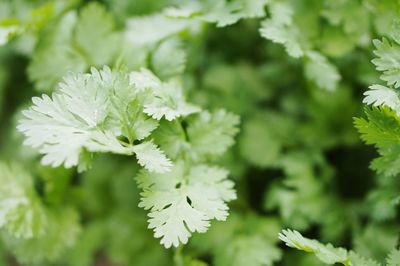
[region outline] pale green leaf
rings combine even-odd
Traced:
[[[224,0],[218,0],[213,2],[212,6],[204,12],[202,19],[208,22],[216,23],[217,27],[224,27],[235,23],[240,20],[241,17],[240,12],[243,8],[243,4],[239,1],[230,1],[228,2]]]
[[[191,166],[187,173],[184,162],[178,161],[174,166],[170,172],[165,174],[158,174],[142,171],[136,178],[139,187],[143,189],[139,206],[150,211],[149,216],[149,228],[153,229],[155,237],[161,238],[161,243],[167,248],[171,247],[172,245],[176,247],[181,243],[185,244],[193,232],[205,232],[209,226],[212,219],[225,220],[228,214],[228,208],[225,202],[234,199],[236,195],[233,189],[233,183],[227,179],[227,171],[216,167],[211,167],[204,165]]]
[[[140,144],[133,146],[132,149],[136,156],[139,164],[151,172],[162,173],[168,172],[172,166],[171,162],[165,155],[154,143],[149,141],[150,142],[144,142]]]
[[[132,18],[127,21],[127,27],[125,35],[127,39],[132,45],[139,46],[153,45],[166,38],[179,33],[185,30],[190,26],[190,22],[186,20],[181,20],[167,17],[161,14],[156,14],[156,15],[137,17]]]
[[[196,160],[209,156],[215,156],[224,153],[234,142],[234,137],[238,132],[239,117],[224,110],[218,110],[212,113],[206,112],[202,112],[195,118],[191,122],[187,130],[189,140],[192,150],[192,155]]]
[[[298,28],[293,23],[292,18],[293,12],[292,7],[285,3],[274,3],[271,7],[272,12],[273,16],[263,21],[261,25],[260,32],[261,36],[272,41],[273,42],[283,44],[288,54],[296,58],[303,56],[305,52],[300,41],[300,33]]]
[[[370,105],[377,106],[385,105],[396,111],[398,113],[400,113],[400,100],[398,95],[395,90],[392,89],[382,85],[374,84],[376,85],[371,85],[369,90],[364,93],[365,96],[363,100],[363,103]]]
[[[279,235],[279,239],[286,243],[287,246],[301,250],[307,252],[314,253],[319,260],[325,264],[329,265],[333,265],[337,263],[340,263],[346,266],[379,266],[379,264],[372,260],[364,258],[356,253],[352,251],[348,252],[348,251],[342,248],[337,248],[330,244],[325,245],[320,243],[316,240],[309,239],[304,237],[298,232],[293,230],[288,229],[282,231]]]
[[[155,119],[159,120],[164,117],[166,120],[171,121],[179,117],[183,117],[200,111],[200,108],[192,104],[186,102],[181,85],[176,81],[172,80],[168,82],[162,82],[153,74],[148,70],[143,69],[139,72],[132,72],[130,75],[130,82],[139,90],[143,90],[147,89],[148,93],[143,98],[143,112]]]
[[[339,73],[335,66],[328,61],[323,55],[316,52],[307,52],[307,60],[305,66],[305,73],[308,79],[312,80],[319,87],[326,90],[331,91],[336,89],[338,83],[341,78]]]
[[[40,50],[34,53],[31,63],[28,69],[29,76],[35,83],[36,88],[40,90],[49,92],[53,91],[55,86],[62,78],[65,74],[72,71],[76,72],[80,72],[86,69],[86,65],[82,56],[66,45],[60,45]]]
[[[256,234],[248,236],[249,235],[239,235],[232,240],[230,240],[228,245],[224,248],[220,248],[219,252],[217,252],[215,265],[220,266],[239,266],[243,265],[266,266],[271,266],[281,258],[281,251],[270,242],[264,239],[260,236]]]
[[[4,229],[10,235],[17,238],[30,238],[42,235],[46,232],[47,220],[46,211],[43,207],[35,191],[32,177],[22,169],[20,165],[14,163],[9,165],[2,162],[0,164],[0,179],[1,183],[0,196],[0,228]]]
[[[376,49],[374,52],[377,58],[373,59],[372,61],[376,67],[376,69],[383,72],[381,76],[382,80],[386,81],[389,86],[393,86],[396,88],[400,87],[400,45],[396,43],[392,43],[386,39],[384,37],[382,41],[378,40],[374,40],[374,44]]]
[[[186,53],[183,47],[182,43],[177,40],[173,39],[168,39],[160,44],[154,52],[151,57],[152,61],[152,67],[157,75],[158,76],[163,79],[169,78],[181,74],[185,70],[186,58]]]
[[[76,44],[84,55],[88,65],[97,66],[102,66],[105,64],[109,64],[114,57],[119,47],[120,42],[118,34],[115,31],[115,27],[113,19],[111,15],[107,13],[104,7],[97,3],[91,3],[84,7],[81,12],[75,28],[75,40]]]
[[[77,18],[76,12],[71,11],[64,15],[60,20],[49,26],[48,33],[43,38],[38,46],[34,51],[32,55],[31,61],[28,67],[28,73],[29,77],[35,84],[35,88],[41,91],[45,91],[49,92],[53,91],[57,83],[60,82],[63,76],[70,72],[81,72],[87,69],[87,65],[83,55],[74,49],[70,44],[72,40]]]
[[[387,258],[387,266],[399,266],[400,264],[400,250],[398,249],[394,249],[389,255]]]
[[[76,211],[70,208],[65,208],[60,211],[53,211],[48,213],[49,222],[46,229],[46,233],[39,236],[27,239],[16,238],[8,234],[3,234],[3,240],[7,248],[17,257],[19,262],[28,265],[44,265],[50,262],[53,262],[62,258],[66,251],[74,245],[81,230],[80,228],[78,215]]]
[[[118,138],[121,133],[115,125],[119,120],[110,111],[110,96],[117,94],[120,89],[122,93],[128,88],[113,85],[120,85],[119,78],[128,81],[128,77],[123,78],[106,67],[100,72],[93,68],[91,74],[74,74],[65,78],[63,83],[60,83],[58,92],[53,94],[52,98],[46,95],[32,98],[34,105],[23,113],[25,117],[20,121],[18,129],[26,135],[25,143],[36,148],[43,154],[42,163],[54,166],[62,165],[69,167],[78,165],[81,154],[86,149],[92,152],[110,152],[122,154],[132,154],[132,150],[122,145]],[[135,126],[143,126],[140,137],[145,137],[154,126],[140,123]],[[120,105],[121,108],[127,107]],[[128,86],[131,90],[134,88]]]
[[[187,142],[185,133],[182,127],[179,123],[171,123],[167,121],[161,121],[159,126],[152,136],[157,144],[160,145],[161,148],[171,159],[175,159],[182,155],[182,153],[190,149],[190,144]]]

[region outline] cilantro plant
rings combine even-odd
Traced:
[[[87,266],[91,265],[264,266],[280,265],[287,266],[339,265],[356,266],[400,266],[398,207],[400,200],[399,162],[400,142],[400,43],[399,2],[390,0],[137,0],[2,0],[0,4],[0,115],[2,124],[0,135],[0,265],[44,265]]]

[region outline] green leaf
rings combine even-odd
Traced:
[[[219,0],[214,2],[210,8],[204,12],[202,19],[208,22],[216,23],[217,27],[224,27],[235,23],[240,20],[241,16],[240,12],[243,8],[243,4],[239,1],[233,1],[227,2],[224,0]]]
[[[128,121],[132,121],[126,126],[127,133],[121,132],[126,136],[131,135],[127,132],[131,130],[133,133],[131,139],[141,140],[149,136],[158,126],[158,121],[152,119],[143,113],[142,109],[138,108],[139,104],[136,102],[132,102],[129,104],[128,111],[129,117]]]
[[[169,122],[165,120],[160,122],[160,126],[157,129],[152,136],[153,136],[154,140],[171,159],[176,159],[181,156],[183,152],[187,152],[190,148],[190,144],[186,141],[186,135],[182,127],[179,122],[173,123]]]
[[[283,241],[287,246],[301,250],[307,252],[314,253],[317,258],[322,262],[328,265],[333,265],[337,263],[340,263],[346,266],[356,266],[360,265],[371,266],[378,266],[380,265],[372,260],[366,259],[360,256],[354,252],[349,252],[342,248],[336,248],[330,244],[324,245],[315,240],[309,239],[302,236],[299,232],[288,229],[282,231],[279,235],[279,239]]]
[[[148,94],[143,99],[143,112],[155,119],[159,120],[164,117],[166,120],[171,121],[179,117],[183,117],[200,111],[200,108],[192,104],[186,102],[184,97],[183,90],[179,82],[172,80],[168,82],[162,82],[148,70],[143,69],[139,72],[134,72],[130,74],[130,82],[139,90],[143,90],[147,89]]]
[[[226,151],[234,142],[234,137],[238,132],[239,117],[224,110],[218,110],[212,113],[206,112],[201,112],[189,125],[187,130],[189,141],[190,142],[192,155],[194,159],[198,160],[205,157],[220,155]]]
[[[400,120],[397,113],[384,106],[380,108],[366,108],[365,110],[368,120],[360,118],[355,118],[355,125],[361,135],[361,138],[368,144],[376,146],[381,157],[374,160],[371,165],[373,169],[382,174],[390,176],[397,175],[400,171],[398,164],[399,158],[398,153],[400,149],[400,129],[399,131]]]
[[[288,4],[284,3],[275,3],[270,6],[272,15],[272,18],[269,18],[263,21],[261,25],[260,32],[261,36],[272,41],[273,42],[283,44],[288,54],[293,57],[297,58],[303,56],[305,52],[300,41],[300,34],[299,30],[293,23],[292,17],[293,13],[292,8]]]
[[[153,53],[151,58],[152,62],[152,67],[154,71],[160,78],[165,79],[181,74],[184,71],[186,62],[186,53],[183,48],[182,43],[177,40],[173,39],[168,39],[160,44],[157,48]]]
[[[227,179],[227,171],[220,168],[203,165],[197,165],[193,166],[186,172],[184,161],[177,161],[169,173],[163,174],[150,173],[142,170],[136,179],[139,187],[142,189],[140,207],[150,211],[149,216],[149,228],[154,229],[154,236],[161,239],[161,243],[167,248],[171,247],[172,245],[176,247],[181,243],[185,244],[193,232],[206,232],[212,219],[225,220],[228,215],[228,207],[225,202],[235,199],[236,195],[233,189],[233,183]]]
[[[112,16],[108,14],[103,6],[97,3],[90,3],[82,9],[77,22],[75,30],[75,43],[88,61],[87,64],[91,66],[96,66],[101,67],[106,64],[110,64],[118,49],[120,43],[119,36],[115,31],[115,25]]]
[[[41,91],[52,92],[55,86],[65,74],[72,71],[77,72],[81,72],[86,69],[86,65],[82,56],[68,46],[64,45],[60,45],[58,46],[50,47],[45,49],[41,49],[34,53],[31,63],[28,69],[29,76],[35,83],[36,88]]]
[[[238,266],[242,265],[267,266],[272,266],[277,261],[281,258],[281,251],[271,243],[265,240],[260,236],[255,234],[250,236],[242,235],[238,236],[231,241],[229,241],[229,245],[227,247],[223,248],[217,253],[215,265],[220,266]]]
[[[387,266],[399,266],[400,264],[400,250],[398,249],[394,249],[389,255],[387,258]]]
[[[59,81],[60,82],[63,76],[70,72],[82,72],[88,67],[82,54],[75,50],[70,44],[72,41],[74,31],[77,19],[77,13],[70,11],[53,24],[49,25],[44,38],[40,42],[34,51],[28,68],[29,79],[35,83],[35,88],[41,91],[52,92]]]
[[[392,43],[385,38],[383,38],[382,41],[378,40],[374,40],[373,42],[376,48],[374,54],[378,57],[372,60],[378,71],[382,71],[381,79],[387,82],[388,86],[393,86],[396,88],[400,87],[400,45],[396,43]]]
[[[101,131],[91,131],[100,125],[106,119],[108,100],[107,95],[107,91],[101,87],[102,80],[96,80],[101,75],[93,68],[92,75],[82,74],[68,76],[60,86],[60,91],[51,97],[44,95],[40,98],[35,96],[32,100],[35,106],[23,112],[25,118],[21,120],[18,129],[25,134],[27,138],[25,143],[36,148],[40,148],[40,153],[45,155],[42,160],[42,164],[48,164],[54,167],[64,164],[67,168],[73,166],[78,165],[79,156],[83,148],[92,148],[97,145],[97,141],[107,141],[100,144],[104,145],[111,144],[116,151],[115,145],[116,140],[112,143],[107,143],[110,136],[111,135]],[[124,148],[120,145],[120,151],[123,152]],[[105,69],[104,74],[110,71]],[[88,144],[92,141],[93,145]]]
[[[132,149],[136,156],[139,164],[148,170],[152,172],[161,173],[168,172],[172,165],[171,161],[168,159],[162,151],[158,149],[156,145],[152,142],[144,142],[133,147]]]
[[[323,55],[316,52],[307,52],[307,58],[305,66],[305,73],[307,78],[315,82],[316,85],[321,88],[330,91],[336,89],[338,83],[341,78],[339,73],[335,66],[328,61]]]
[[[384,86],[376,84],[369,86],[370,90],[366,91],[364,94],[365,96],[363,100],[363,103],[370,105],[376,106],[380,106],[385,105],[396,111],[398,113],[400,113],[400,100],[398,95],[396,91],[392,89],[385,86]]]
[[[0,196],[0,228],[4,229],[9,235],[18,238],[28,238],[37,237],[45,234],[48,222],[47,213],[43,207],[35,191],[32,177],[22,169],[20,165],[14,163],[9,165],[2,162],[0,164],[0,179],[1,183]]]
[[[356,266],[360,265],[365,266],[380,266],[382,265],[375,261],[374,260],[365,258],[354,252],[350,251],[349,254],[351,263],[350,261],[350,265],[352,266]]]
[[[200,8],[195,5],[190,6],[192,7],[191,12],[188,12],[190,15],[198,13],[202,13],[199,18],[202,20],[213,23],[216,23],[216,27],[223,27],[231,25],[235,23],[244,18],[256,18],[265,16],[265,12],[264,7],[270,0],[235,0],[233,1],[219,0],[217,1],[208,1]],[[181,13],[185,13],[182,10],[181,8]]]
[[[242,4],[243,2],[243,7],[240,13],[242,18],[257,18],[264,17],[266,14],[265,9],[265,5],[269,4],[271,0],[241,0]]]
[[[187,20],[181,20],[167,17],[161,14],[156,14],[156,15],[137,17],[132,18],[127,21],[127,26],[125,35],[128,41],[133,45],[137,47],[146,46],[150,46],[155,44],[171,36],[179,33],[185,30],[190,26],[190,22]]]
[[[379,149],[379,153],[382,156],[375,159],[371,162],[371,168],[377,172],[378,174],[382,174],[388,176],[394,177],[400,173],[400,165],[399,167],[400,159],[399,153],[400,151],[400,144],[395,144],[397,145],[391,145],[393,146],[387,148]]]
[[[63,210],[54,210],[45,206],[40,199],[35,190],[33,177],[24,171],[21,166],[15,163],[8,165],[2,162],[0,164],[0,180],[2,184],[0,194],[0,227],[3,232],[3,242],[11,253],[15,255],[20,262],[29,265],[43,265],[44,262],[53,261],[59,258],[66,249],[74,244],[80,229],[78,221],[78,215],[76,211],[66,206]]]
[[[28,265],[43,265],[46,263],[53,262],[62,258],[66,251],[74,245],[80,232],[80,227],[78,219],[78,215],[76,211],[70,208],[65,208],[61,211],[53,211],[48,214],[49,222],[45,234],[28,239],[16,238],[8,234],[3,234],[3,240],[7,248],[17,257],[19,262]]]
[[[398,144],[400,140],[400,120],[396,113],[388,108],[382,107],[380,108],[366,108],[365,110],[368,120],[360,118],[355,118],[355,125],[358,130],[361,134],[361,138],[368,144],[372,144],[379,148],[389,147],[389,148],[395,144]]]
[[[27,138],[25,143],[39,149],[39,153],[45,154],[41,163],[55,166],[63,165],[68,168],[79,164],[81,156],[85,154],[85,150],[92,152],[109,152],[128,155],[136,153],[139,163],[150,169],[166,170],[170,163],[163,153],[157,149],[155,145],[143,144],[132,146],[133,140],[147,137],[158,124],[152,121],[144,115],[137,114],[144,108],[135,106],[129,108],[130,104],[139,105],[139,101],[134,101],[139,93],[133,86],[129,85],[129,74],[113,72],[106,66],[103,70],[99,71],[93,68],[91,74],[73,74],[65,78],[63,83],[60,83],[58,92],[53,94],[52,98],[46,95],[33,98],[34,106],[23,112],[25,118],[20,121],[18,128]],[[119,138],[124,132],[131,143],[124,143]],[[154,164],[160,163],[159,168]],[[130,126],[137,126],[131,130]],[[114,106],[109,100],[113,100]]]

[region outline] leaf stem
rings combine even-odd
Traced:
[[[179,245],[174,251],[173,262],[174,260],[174,265],[177,266],[184,266],[184,261],[182,252],[183,248],[183,245]]]

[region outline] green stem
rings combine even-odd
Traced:
[[[174,251],[174,255],[173,257],[174,265],[177,266],[184,266],[184,261],[182,252],[183,248],[183,245],[178,246]]]

